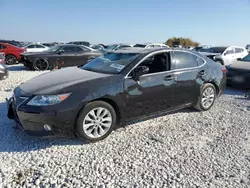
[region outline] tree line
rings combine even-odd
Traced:
[[[199,46],[200,43],[197,42],[189,38],[177,37],[171,37],[173,38],[169,38],[165,43],[167,45],[171,47],[180,45],[185,47],[190,46]]]

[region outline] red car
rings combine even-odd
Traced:
[[[26,48],[22,48],[11,45],[12,44],[4,43],[0,42],[0,52],[3,52],[5,55],[5,60],[7,65],[12,65],[17,63],[20,58],[20,54],[26,52]]]

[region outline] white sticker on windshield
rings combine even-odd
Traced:
[[[117,64],[111,64],[110,67],[115,68],[119,70],[121,70],[125,67],[123,65]]]

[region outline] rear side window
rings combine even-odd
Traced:
[[[235,48],[235,53],[239,53],[243,52],[243,49],[241,48]]]
[[[197,67],[197,65],[202,64],[205,62],[202,63],[202,59],[199,60],[197,59],[198,57],[190,53],[179,51],[174,51],[173,55],[173,59],[175,62],[175,69],[181,69],[188,68]]]

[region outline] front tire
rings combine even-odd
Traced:
[[[210,109],[213,105],[215,101],[216,97],[216,90],[213,84],[208,83],[204,85],[201,90],[199,99],[198,100],[195,106],[193,107],[196,109],[200,111],[206,111]]]
[[[95,142],[101,140],[105,138],[111,133],[114,128],[116,124],[116,113],[113,107],[109,104],[103,101],[96,101],[88,104],[85,107],[80,113],[77,120],[76,125],[75,132],[78,137],[82,140],[89,142]]]
[[[49,69],[49,63],[47,59],[43,58],[38,58],[34,60],[33,65],[33,69],[36,70],[40,71],[44,71]]]
[[[12,55],[6,55],[5,60],[7,65],[12,65],[17,64],[17,60],[16,56]]]

